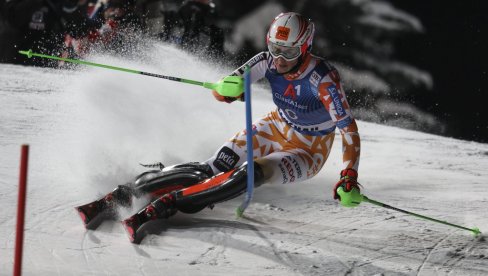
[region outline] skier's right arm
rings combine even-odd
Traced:
[[[253,83],[263,78],[265,75],[268,65],[269,54],[266,52],[261,52],[252,58],[244,64],[237,69],[230,75],[235,76],[243,76],[245,71],[246,66],[250,66],[251,82]],[[217,91],[213,90],[212,93],[216,100],[223,102],[230,103],[234,102],[236,100],[244,101],[244,93],[237,97],[227,97],[219,94]]]

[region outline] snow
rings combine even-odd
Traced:
[[[313,180],[293,185],[263,186],[257,189],[245,218],[237,219],[234,213],[243,196],[193,215],[183,214],[155,223],[140,245],[131,244],[119,222],[105,222],[95,231],[86,231],[73,207],[90,201],[113,189],[118,184],[126,183],[142,170],[138,162],[161,161],[168,165],[180,162],[206,160],[225,140],[245,126],[243,103],[224,104],[216,101],[201,87],[126,73],[86,67],[66,71],[1,64],[0,69],[0,254],[0,275],[12,275],[20,144],[27,143],[31,146],[29,169],[23,275],[449,275],[488,275],[488,244],[484,237],[474,238],[469,232],[423,220],[365,203],[351,209],[341,207],[332,198],[332,188],[337,180],[342,161],[340,139],[336,139],[336,144],[323,170]],[[359,178],[366,196],[393,206],[461,225],[488,231],[486,208],[488,204],[488,145],[358,121],[363,144]],[[132,59],[112,58],[101,55],[90,56],[91,61],[203,81],[216,81],[233,69],[206,62],[171,47],[156,44],[147,50],[147,56]],[[265,86],[254,86],[253,115],[255,119],[274,108]],[[122,217],[138,210],[121,210]]]

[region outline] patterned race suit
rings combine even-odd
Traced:
[[[267,52],[261,52],[235,71],[233,75],[243,75],[246,64],[250,66],[251,82],[255,82],[263,78],[267,79],[271,86],[273,100],[277,108],[253,124],[253,154],[258,163],[265,166],[271,173],[268,183],[285,183],[302,181],[308,179],[317,174],[324,164],[330,152],[333,143],[336,126],[341,132],[343,148],[343,169],[350,168],[358,169],[360,149],[360,139],[355,121],[351,114],[337,70],[325,60],[310,54],[306,55],[302,63],[296,72],[292,74],[277,74],[271,55]],[[246,131],[241,131],[224,144],[206,163],[210,165],[216,174],[221,172],[228,171],[243,164],[246,160]]]

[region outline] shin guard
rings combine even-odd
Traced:
[[[182,211],[194,208],[200,210],[207,206],[211,206],[217,203],[232,199],[240,195],[246,191],[247,185],[247,165],[246,163],[228,172],[217,175],[207,180],[201,182],[190,187],[173,192],[177,209]],[[254,162],[254,173],[255,185],[256,187],[262,184],[264,177],[263,171],[260,165]]]

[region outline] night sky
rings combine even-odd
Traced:
[[[434,80],[434,86],[433,91],[418,91],[426,95],[417,95],[418,100],[416,104],[420,107],[434,114],[448,125],[446,135],[458,138],[488,143],[488,7],[488,1],[449,1],[433,0],[425,1],[415,0],[413,1],[394,1],[394,6],[413,14],[421,20],[426,30],[424,34],[405,37],[397,45],[398,55],[402,60],[430,72]]]

